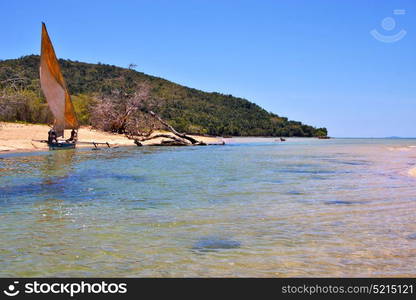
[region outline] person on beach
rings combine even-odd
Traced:
[[[70,138],[66,141],[69,142],[76,142],[77,140],[77,131],[76,133],[75,129],[72,129]]]
[[[56,131],[52,128],[48,133],[48,142],[49,144],[56,143],[57,141],[57,136]]]

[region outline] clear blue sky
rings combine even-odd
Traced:
[[[45,21],[59,57],[95,63],[99,62],[126,67],[131,63],[138,64],[137,70],[205,91],[216,91],[246,98],[277,114],[312,125],[328,127],[330,136],[372,137],[395,136],[416,136],[416,1],[358,0],[341,1],[330,0],[218,1],[214,0],[164,1],[159,0],[137,1],[40,1],[0,1],[0,59],[14,58],[33,53],[39,54],[41,21]],[[369,33],[373,29],[390,38],[405,30],[407,35],[395,43],[380,42]],[[404,9],[406,14],[394,14],[394,9]]]

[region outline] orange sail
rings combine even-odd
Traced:
[[[61,72],[60,67],[55,52],[44,23],[42,23],[41,61],[40,68],[40,79],[41,87],[50,108],[55,118],[54,128],[58,136],[63,136],[64,129],[76,129],[79,127],[70,96],[67,89],[65,81]]]

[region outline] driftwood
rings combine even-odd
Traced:
[[[180,133],[176,130],[153,111],[148,111],[149,115],[150,115],[156,119],[169,130],[173,134],[158,134],[152,135],[153,131],[148,132],[150,133],[139,135],[131,135],[127,137],[134,140],[136,146],[143,146],[142,142],[152,140],[158,138],[166,138],[170,140],[163,140],[159,143],[150,145],[155,146],[178,146],[201,145],[206,145],[206,143],[197,140],[183,133]]]
[[[152,111],[149,111],[149,114],[154,117],[161,123],[169,129],[169,131],[170,131],[177,136],[178,136],[184,139],[188,140],[193,144],[197,144],[202,143],[191,137],[186,135],[187,134],[177,132],[175,129],[162,119],[156,114]]]
[[[96,128],[105,131],[124,133],[127,138],[134,140],[137,146],[141,146],[143,142],[148,141],[146,144],[161,145],[206,145],[206,144],[184,133],[179,132],[153,111],[158,105],[157,100],[150,96],[151,87],[150,83],[144,82],[136,87],[136,92],[132,93],[123,92],[123,89],[113,91],[111,95],[103,95],[95,99],[96,103],[93,108],[92,117],[92,125]],[[163,129],[167,129],[170,133],[164,134],[157,134],[156,130]],[[150,141],[159,138],[159,140]]]
[[[157,134],[152,136],[136,138],[134,139],[137,146],[142,146],[142,142],[152,140],[158,138],[166,138],[170,139],[170,141],[162,140],[161,145],[177,145],[182,146],[191,145],[191,143],[186,140],[179,137],[167,134]],[[158,144],[152,144],[155,145],[160,145]]]

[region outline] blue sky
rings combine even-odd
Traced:
[[[39,54],[41,21],[46,23],[58,56],[80,61],[105,63],[126,67],[131,63],[137,64],[137,70],[205,91],[216,91],[245,98],[260,105],[269,111],[319,127],[328,127],[330,136],[369,137],[398,136],[416,137],[416,1],[363,0],[359,1],[309,0],[240,1],[214,0],[165,1],[159,0],[137,1],[40,1],[17,1],[0,1],[0,59],[14,58],[33,53]],[[385,37],[394,37],[404,30],[405,36],[394,43],[387,43],[373,37],[369,32],[375,29]],[[398,9],[406,10],[401,12],[393,11]]]

